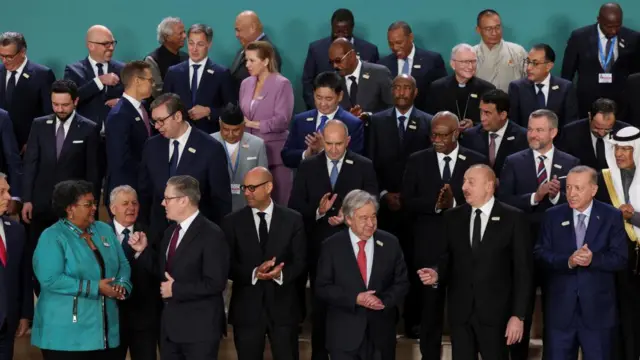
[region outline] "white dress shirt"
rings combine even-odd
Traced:
[[[374,243],[375,241],[373,237],[371,237],[365,241],[367,241],[364,249],[366,257],[366,265],[367,271],[366,269],[367,277],[366,275],[367,280],[365,285],[368,287],[369,281],[370,281],[373,262],[374,252]],[[349,234],[353,249],[355,258],[357,259],[360,249],[358,243],[361,239],[357,237],[357,235],[349,228]]]
[[[497,158],[497,154],[499,150],[501,144],[504,138],[504,135],[506,131],[508,124],[508,119],[503,126],[495,132],[489,132],[487,135],[488,140],[488,144],[490,143],[491,139],[490,133],[494,133],[498,135],[494,140],[495,144],[495,154],[494,154]]]
[[[141,103],[141,102],[132,97],[125,93],[123,93],[123,97],[129,101],[134,107],[142,119],[144,118],[144,116],[140,108],[142,104]]]
[[[481,210],[480,221],[481,219],[481,231],[480,233],[481,237],[481,241],[487,226],[491,212],[495,202],[495,198],[492,196],[487,202],[479,208]],[[472,244],[473,240],[474,223],[476,215],[476,211],[478,208],[472,207],[471,217],[470,222],[470,244]]]
[[[409,67],[408,65],[409,73],[408,73],[410,76],[413,67],[415,54],[415,44],[412,44],[412,49],[406,59],[397,59],[398,71],[398,75],[402,74],[402,70],[404,66],[405,61],[409,61]]]
[[[547,181],[551,181],[551,175],[553,159],[554,152],[555,148],[552,146],[551,150],[550,150],[545,154],[540,153],[536,150],[533,150],[534,162],[536,176],[540,161],[538,156],[544,155],[547,157],[544,161],[545,168],[547,175]],[[539,204],[535,200],[535,190],[531,195],[530,202],[531,206],[535,206]],[[557,195],[553,198],[549,199],[552,204],[556,205],[559,199],[560,195],[560,190]]]
[[[413,109],[413,105],[405,114],[401,114],[399,110],[396,108],[395,107],[396,123],[396,124],[399,129],[400,123],[401,122],[397,119],[401,116],[405,116],[406,118],[404,122],[404,128],[406,132],[406,130],[408,125],[409,119],[411,115]]]
[[[582,212],[579,211],[575,209],[572,210],[574,227],[576,227],[577,229],[578,223],[578,215],[581,214],[585,215],[584,223],[585,227],[585,229],[589,227],[588,226],[590,218],[591,210],[592,212],[593,200],[586,209]]]
[[[329,121],[333,119],[340,107],[336,107],[335,111],[330,114],[324,114],[319,111],[316,117],[315,124],[315,130],[316,128],[317,130],[321,123],[321,117],[323,116],[327,116],[327,121]],[[306,155],[304,150],[301,156],[302,160],[306,159]],[[323,151],[325,150],[320,150]]]
[[[126,229],[130,230],[129,231],[130,236],[133,235],[134,231],[134,227],[133,225],[126,227],[125,227],[118,222],[118,221],[114,219],[113,222],[117,238],[120,244],[122,244],[124,237],[123,231]]]
[[[169,162],[171,159],[171,157],[173,153],[173,144],[174,140],[177,140],[179,142],[178,151],[179,156],[178,157],[178,164],[179,164],[181,157],[183,153],[190,134],[192,129],[190,125],[189,125],[187,130],[186,130],[184,134],[177,138],[177,139],[169,139]]]
[[[15,85],[17,85],[27,63],[27,59],[25,56],[25,59],[21,65],[15,70],[16,74],[15,77]],[[6,80],[5,86],[8,85],[11,74],[11,71],[6,70],[6,77],[5,82]]]
[[[602,31],[599,24],[597,27],[598,31],[600,44],[602,51],[604,54],[604,59],[602,59],[598,48],[598,59],[600,63],[608,57],[608,53],[606,51],[606,45],[608,40]],[[613,49],[613,55],[610,61],[611,64],[617,60],[618,56],[619,36],[615,36],[615,43],[612,45]]]
[[[536,88],[534,89],[536,94],[537,95],[539,91],[543,91],[542,92],[545,98],[545,105],[548,104],[549,97],[550,79],[551,74],[549,73],[545,79],[541,82],[538,84],[542,84],[544,85],[542,89],[538,89],[537,84],[533,86]]]
[[[270,203],[268,207],[263,211],[261,211],[265,213],[265,220],[267,227],[267,231],[270,232],[270,226],[273,214],[274,207],[274,203],[272,199],[270,199]],[[259,237],[260,232],[259,229],[260,221],[260,217],[258,214],[260,210],[256,208],[251,208],[256,229],[256,233],[258,236],[259,241],[263,241]],[[252,285],[256,284],[258,280],[256,274],[258,267],[255,267],[252,273]],[[278,285],[282,285],[283,281],[283,271],[281,271],[279,279],[273,279]]]
[[[185,234],[199,213],[199,211],[196,211],[196,212],[184,220],[180,223],[179,222],[180,228],[180,230],[178,234],[178,239],[176,243],[176,249],[178,248]],[[167,248],[166,255],[168,256],[170,246],[168,247]]]
[[[205,57],[204,59],[198,62],[194,62],[190,59],[188,60],[189,62],[189,84],[190,88],[192,86],[193,70],[193,65],[200,65],[200,66],[197,71],[197,86],[199,86],[205,67],[208,57]]]
[[[338,161],[338,162],[335,166],[337,167],[338,171],[338,176],[339,176],[346,154],[346,150],[345,152],[342,156]],[[326,158],[327,169],[329,177],[331,176],[331,172],[334,166],[332,160],[327,157]],[[325,215],[327,214],[320,215],[319,210],[319,206],[316,211],[316,221],[320,219]]]
[[[241,141],[239,141],[234,144],[229,143],[226,141],[224,141],[224,144],[227,150],[227,152],[229,155],[230,158],[234,152],[238,149],[239,146]],[[235,166],[235,164],[228,164],[231,166]]]
[[[57,131],[53,134],[57,134],[57,132],[60,126],[63,126],[65,136],[65,140],[69,131],[71,124],[75,117],[75,109],[74,111],[67,120],[63,122],[56,116],[56,125],[55,130]]]
[[[100,90],[102,91],[104,89],[104,85],[98,77],[98,67],[96,66],[97,62],[89,56],[88,59],[91,65],[95,75],[94,81],[99,89]],[[103,68],[103,73],[106,74],[108,73],[108,63],[102,63],[103,65],[102,70]]]
[[[350,95],[351,86],[352,80],[349,78],[354,75],[356,83],[357,84],[359,85],[359,79],[362,66],[362,62],[358,59],[358,64],[354,71],[350,74],[345,76],[344,78],[345,78],[348,95]]]

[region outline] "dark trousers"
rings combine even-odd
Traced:
[[[16,328],[15,330],[13,326],[10,330],[6,321],[5,320],[0,329],[0,360],[12,360],[13,356],[15,336]]]
[[[384,350],[377,348],[371,340],[371,335],[368,327],[359,347],[352,351],[346,351],[334,349],[330,351],[331,360],[395,360],[395,347],[393,346],[389,349]]]
[[[44,360],[114,360],[117,356],[118,349],[113,348],[108,350],[86,351],[67,351],[47,350],[43,349],[41,350]]]
[[[173,342],[164,335],[161,340],[160,352],[162,360],[217,360],[221,335],[214,332],[212,332],[210,341],[205,342],[185,343],[177,343]]]
[[[312,360],[328,360],[328,356],[329,354],[326,348],[326,318],[327,306],[325,302],[318,298],[315,294],[315,280],[317,272],[317,264],[319,251],[311,250],[308,263],[310,283],[311,285],[311,299],[312,313],[311,318],[312,324],[312,334],[311,338],[312,348]]]
[[[540,298],[544,300],[544,270],[537,266],[534,269],[534,285],[525,318],[523,329],[523,334],[521,342],[509,346],[509,351],[511,356],[511,360],[527,360],[529,357],[529,350],[531,333],[531,329],[533,322],[533,315],[535,308],[535,304],[537,289],[540,288],[541,292]],[[544,301],[542,301],[542,311],[544,314]],[[543,339],[544,337],[544,323],[543,325]]]
[[[582,348],[583,360],[611,360],[613,337],[616,330],[612,328],[600,329],[590,329],[585,326],[578,320],[577,324],[581,324],[567,329],[560,329],[548,328],[546,332],[544,351],[544,360],[578,360],[579,348]]]
[[[440,360],[441,358],[443,324],[444,320],[444,308],[446,291],[443,283],[436,288],[429,286],[423,286],[423,303],[420,332],[420,349],[423,360]]]
[[[126,359],[127,351],[129,351],[131,360],[157,360],[157,351],[159,339],[159,324],[157,328],[137,329],[121,324],[120,329],[120,338],[119,357],[113,359]]]
[[[270,320],[264,311],[260,321],[254,325],[249,325],[233,326],[234,336],[234,342],[239,360],[262,360],[265,347],[265,335],[268,336],[272,354],[272,358],[276,360],[296,360],[299,358],[298,341],[298,333],[297,324],[285,325],[279,325],[275,324]]]
[[[506,322],[502,325],[495,326],[481,323],[474,313],[466,323],[451,325],[451,333],[452,351],[453,359],[460,360],[477,360],[478,351],[483,359],[500,360],[508,360],[509,356],[505,338]]]
[[[35,250],[40,236],[44,230],[51,226],[59,220],[57,219],[53,213],[46,211],[48,212],[41,212],[35,213],[34,211],[31,221],[31,223],[28,228],[29,230],[29,244],[28,249],[32,256]],[[32,267],[29,268],[32,273],[34,291],[37,297],[40,293],[40,284],[33,273]]]
[[[618,273],[616,277],[617,293],[620,317],[620,324],[619,329],[616,333],[616,340],[615,353],[612,359],[629,360],[638,360],[640,357],[640,275],[635,275],[629,270],[625,270]],[[631,248],[629,254],[629,263],[631,267],[635,267],[635,249]]]

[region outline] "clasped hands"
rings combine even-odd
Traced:
[[[246,127],[254,129],[260,129],[260,122],[258,121],[252,121],[245,117],[244,119],[244,123]]]
[[[257,268],[256,273],[256,278],[259,280],[276,280],[281,278],[282,270],[284,266],[284,262],[282,262],[276,266],[276,259],[274,256],[272,259],[264,262]]]
[[[99,293],[105,296],[119,300],[125,300],[126,289],[121,285],[114,285],[115,278],[106,278],[100,280],[99,285]]]
[[[453,207],[453,201],[454,199],[452,189],[450,185],[446,182],[440,190],[437,200],[436,205],[436,209],[448,209]]]
[[[332,207],[337,198],[337,194],[325,193],[321,199],[318,209],[318,214],[323,217]],[[330,217],[328,220],[329,224],[333,226],[336,226],[344,223],[344,216],[341,209],[338,214],[338,215]]]
[[[324,148],[324,141],[323,136],[321,132],[317,131],[306,135],[305,138],[305,143],[307,147],[305,151],[305,158],[320,153]]]
[[[554,175],[552,180],[545,182],[539,186],[534,196],[535,203],[539,203],[543,199],[545,195],[549,195],[548,196],[550,200],[556,197],[560,191],[561,184],[556,175]]]
[[[382,310],[386,307],[379,298],[375,295],[376,291],[374,290],[370,290],[368,291],[362,292],[357,295],[356,304],[369,309],[379,311],[377,310]]]
[[[632,205],[628,204],[622,204],[619,208],[620,211],[622,211],[624,219],[627,220],[631,219],[635,213],[635,211]]]
[[[588,249],[588,244],[584,244],[581,248],[577,249],[569,258],[569,264],[572,269],[578,266],[586,267],[590,265],[592,260],[593,254],[589,248]]]

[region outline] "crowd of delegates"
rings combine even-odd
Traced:
[[[400,20],[387,27],[390,55],[380,58],[378,47],[354,35],[355,19],[347,8],[332,14],[330,36],[310,43],[301,79],[305,111],[295,115],[293,85],[281,72],[281,59],[255,11],[244,11],[235,18],[235,34],[241,46],[229,68],[210,60],[213,28],[199,23],[186,28],[180,19],[168,16],[157,27],[159,46],[143,59],[122,63],[114,58],[117,40],[106,26],[92,25],[86,35],[87,56],[65,67],[63,79],[57,80],[51,69],[27,59],[27,42],[20,32],[0,33],[0,213],[19,216],[19,222],[5,215],[0,223],[0,359],[12,358],[14,336],[29,334],[46,359],[124,359],[128,352],[133,360],[155,359],[158,346],[162,359],[215,359],[229,322],[239,360],[262,359],[267,335],[275,360],[298,360],[299,327],[309,313],[312,326],[312,359],[394,359],[400,313],[405,336],[419,340],[423,360],[440,360],[446,302],[454,359],[527,359],[537,288],[542,292],[545,359],[575,359],[580,348],[586,359],[639,359],[640,347],[639,211],[640,109],[634,96],[640,91],[640,34],[622,25],[623,11],[615,2],[601,6],[596,23],[573,31],[566,45],[560,77],[552,75],[557,53],[546,43],[534,44],[529,50],[502,38],[502,19],[496,10],[483,10],[477,16],[478,45],[458,44],[451,49],[448,75],[442,54],[416,47],[411,26]],[[233,286],[227,315],[223,296],[229,279]],[[105,203],[109,218],[98,220],[98,204]]]

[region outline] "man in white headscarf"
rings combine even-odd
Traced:
[[[606,201],[622,211],[624,217],[629,249],[628,268],[617,275],[617,294],[619,301],[621,325],[621,335],[619,352],[613,356],[617,359],[632,359],[637,360],[640,356],[640,242],[640,172],[635,169],[640,162],[640,129],[629,126],[618,130],[608,141],[611,146],[606,147],[605,151],[608,167],[602,171],[602,180],[604,184],[600,193],[601,200]]]

